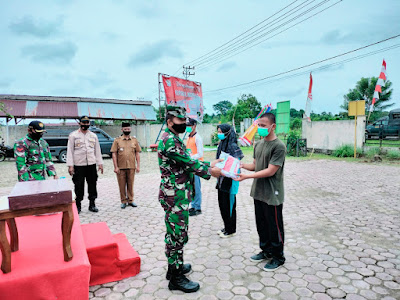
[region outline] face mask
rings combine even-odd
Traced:
[[[225,134],[223,133],[218,133],[217,135],[220,140],[224,140],[225,138]]]
[[[185,123],[181,124],[175,124],[174,122],[174,126],[173,124],[172,129],[178,133],[182,133],[185,132],[186,128],[186,124]]]
[[[41,137],[42,139],[43,133],[33,133],[33,131],[30,135],[32,139],[38,141]]]
[[[80,125],[81,129],[83,130],[87,130],[88,129],[90,125]]]
[[[123,134],[128,136],[129,134],[130,136],[131,131],[123,131]]]
[[[186,131],[187,133],[191,133],[192,131],[192,127],[188,126],[187,128],[186,126]]]
[[[258,133],[261,137],[265,137],[269,135],[269,130],[268,128],[264,128],[258,127],[257,131]]]

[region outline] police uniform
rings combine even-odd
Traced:
[[[117,166],[120,170],[119,174],[117,174],[117,178],[119,186],[121,203],[126,204],[133,206],[137,206],[133,202],[134,194],[133,190],[134,180],[136,168],[136,154],[141,152],[141,148],[136,138],[129,135],[122,135],[124,136],[117,137],[114,141],[111,150],[112,153],[116,153]],[[130,123],[123,123],[121,127],[130,127]],[[125,204],[120,207],[125,209]]]
[[[43,138],[33,139],[31,135],[27,133],[26,137],[22,138],[15,143],[14,148],[14,153],[16,160],[16,165],[18,173],[18,180],[21,181],[46,180],[46,176],[56,176],[56,171],[52,159],[48,143]],[[34,129],[38,133],[44,132],[45,128],[43,123],[39,121],[32,121],[27,128]]]
[[[79,212],[81,208],[81,202],[84,196],[84,186],[85,178],[88,185],[88,198],[90,202],[89,206],[89,210],[94,211],[95,205],[95,200],[97,197],[97,181],[98,177],[97,172],[96,165],[103,165],[103,161],[100,147],[97,135],[89,130],[84,133],[79,128],[78,130],[71,132],[68,139],[67,154],[67,167],[74,166],[74,173],[72,179],[75,186],[76,204]],[[89,121],[88,116],[83,116],[80,121]]]
[[[165,212],[165,223],[166,227],[165,244],[166,242],[165,252],[169,266],[168,271],[173,276],[181,271],[183,267],[183,247],[187,243],[188,239],[189,206],[193,191],[193,184],[194,174],[206,179],[211,178],[209,163],[199,161],[191,158],[181,139],[169,129],[167,127],[161,138],[158,147],[158,159],[161,176],[161,180],[159,194],[159,201]],[[180,118],[185,118],[185,109],[180,107],[167,106],[167,114]]]

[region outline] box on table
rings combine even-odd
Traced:
[[[46,180],[34,181],[18,182],[14,187],[12,191],[8,197],[10,210],[16,210],[20,209],[44,207],[62,204],[67,204],[72,202],[72,193],[69,182],[64,179],[57,179],[55,180]]]

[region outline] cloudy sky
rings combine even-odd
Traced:
[[[131,1],[127,0],[79,1],[75,0],[11,1],[0,0],[0,33],[2,40],[0,51],[0,94],[16,94],[89,97],[152,100],[154,106],[158,107],[158,72],[182,77],[182,65],[194,65],[196,75],[189,78],[202,83],[206,112],[212,113],[212,105],[222,100],[234,101],[243,93],[255,95],[263,105],[271,102],[275,108],[278,101],[291,100],[291,106],[297,109],[304,108],[306,99],[309,80],[308,70],[313,70],[314,81],[312,110],[316,112],[328,111],[338,113],[345,93],[362,77],[379,76],[383,57],[387,60],[387,78],[393,82],[395,107],[400,107],[400,47],[379,53],[383,49],[400,44],[400,37],[330,61],[250,85],[243,85],[232,89],[216,90],[271,76],[303,66],[400,34],[400,0],[344,0],[331,7],[338,0],[298,0],[267,1],[263,0],[229,1]],[[238,39],[228,50],[215,53],[214,60],[208,55],[201,59],[197,59],[238,36],[290,4],[288,8],[240,37],[246,39],[242,42]],[[372,52],[378,53],[345,63],[341,61]],[[297,25],[296,23],[325,8],[326,10]],[[303,12],[303,17],[289,21]],[[304,11],[318,5],[309,12]],[[314,70],[322,66],[323,70]]]

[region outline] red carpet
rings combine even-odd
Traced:
[[[109,282],[116,281],[129,277],[134,276],[140,272],[140,258],[136,251],[132,247],[124,234],[121,233],[113,235],[110,231],[106,223],[103,222],[99,223],[85,224],[81,226],[91,267],[90,286]]]
[[[49,299],[72,299],[77,300],[84,299],[88,299],[89,289],[90,265],[87,254],[78,215],[75,207],[74,209],[74,223],[71,236],[71,244],[74,257],[71,262],[64,262],[62,246],[61,223],[62,214],[42,216],[35,216],[16,218],[16,221],[19,233],[19,250],[12,253],[12,270],[9,274],[4,274],[0,271],[0,300]]]

